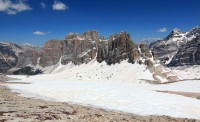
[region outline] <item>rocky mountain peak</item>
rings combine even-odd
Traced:
[[[189,38],[194,38],[199,35],[200,35],[200,26],[196,26],[198,27],[195,27],[188,32],[186,36]]]
[[[183,35],[185,33],[180,30],[176,28],[174,29],[173,29],[171,33],[165,38],[165,40],[169,40],[173,38],[181,38]]]
[[[75,40],[73,39],[83,40],[84,39],[82,35],[77,33],[70,33],[66,35],[66,40]]]
[[[174,28],[172,32],[172,33],[177,34],[182,33],[182,31],[180,29],[176,28]]]
[[[97,31],[93,30],[89,31],[88,31],[83,34],[73,33],[71,33],[67,34],[66,39],[67,40],[90,40],[97,41],[99,38],[99,33]]]
[[[129,34],[125,32],[122,32],[118,34],[111,35],[109,39],[112,41],[118,39],[122,41],[127,39],[131,40],[130,34]]]
[[[92,31],[88,31],[83,34],[83,36],[87,39],[94,39],[95,40],[99,38],[99,33],[95,30],[90,30]]]

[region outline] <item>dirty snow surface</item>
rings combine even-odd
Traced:
[[[175,117],[200,119],[200,100],[193,98],[186,97],[178,95],[157,92],[154,90],[168,90],[177,91],[196,92],[200,92],[200,81],[186,81],[178,82],[170,84],[157,85],[143,84],[127,82],[112,81],[106,80],[105,81],[79,80],[59,79],[57,80],[49,78],[50,79],[42,79],[43,75],[40,75],[32,77],[27,78],[23,76],[17,76],[22,79],[20,82],[28,82],[32,84],[12,84],[6,85],[14,91],[19,93],[23,96],[28,97],[41,98],[41,99],[57,101],[70,103],[81,104],[81,105],[98,107],[110,110],[117,111],[125,112],[142,115],[166,115]]]

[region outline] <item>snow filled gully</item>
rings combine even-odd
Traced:
[[[125,83],[121,82],[105,81],[80,81],[76,80],[72,81],[60,80],[31,80],[25,79],[27,80],[20,80],[20,82],[27,82],[32,84],[8,84],[6,85],[14,91],[19,92],[21,96],[39,98],[47,100],[53,100],[62,102],[73,103],[84,105],[88,105],[116,111],[121,111],[135,114],[144,115],[166,115],[174,117],[189,118],[200,119],[200,100],[193,98],[181,96],[179,95],[156,92],[156,90],[163,91],[169,90],[170,91],[195,92],[200,93],[200,81],[186,81],[178,82],[170,84],[157,85],[141,84]]]

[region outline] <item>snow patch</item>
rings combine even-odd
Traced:
[[[200,92],[200,81],[187,81],[170,84],[160,85],[136,84],[122,82],[106,81],[108,80],[100,81],[94,81],[74,80],[70,80],[52,79],[52,77],[47,78],[45,75],[38,76],[31,77],[27,78],[19,82],[28,82],[32,84],[12,84],[6,85],[15,91],[20,92],[22,96],[28,97],[43,98],[41,99],[51,100],[70,103],[77,103],[83,105],[94,106],[106,109],[117,111],[121,111],[135,114],[144,115],[164,115],[176,117],[187,118],[191,118],[200,119],[200,112],[199,114],[200,106],[200,102],[199,100],[178,95],[155,92],[155,90],[166,90],[179,91],[196,92]],[[44,77],[47,79],[40,79]]]

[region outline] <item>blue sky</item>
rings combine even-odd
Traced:
[[[178,28],[183,31],[187,31],[196,26],[200,26],[200,0],[0,0],[0,41],[9,41],[14,42],[18,44],[24,43],[28,43],[36,45],[43,45],[47,41],[51,39],[64,39],[66,34],[70,32],[78,33],[82,33],[89,30],[97,30],[100,34],[100,35],[108,37],[109,35],[125,31],[131,34],[134,41],[139,41],[143,39],[150,38],[162,38],[169,34],[173,28]]]

